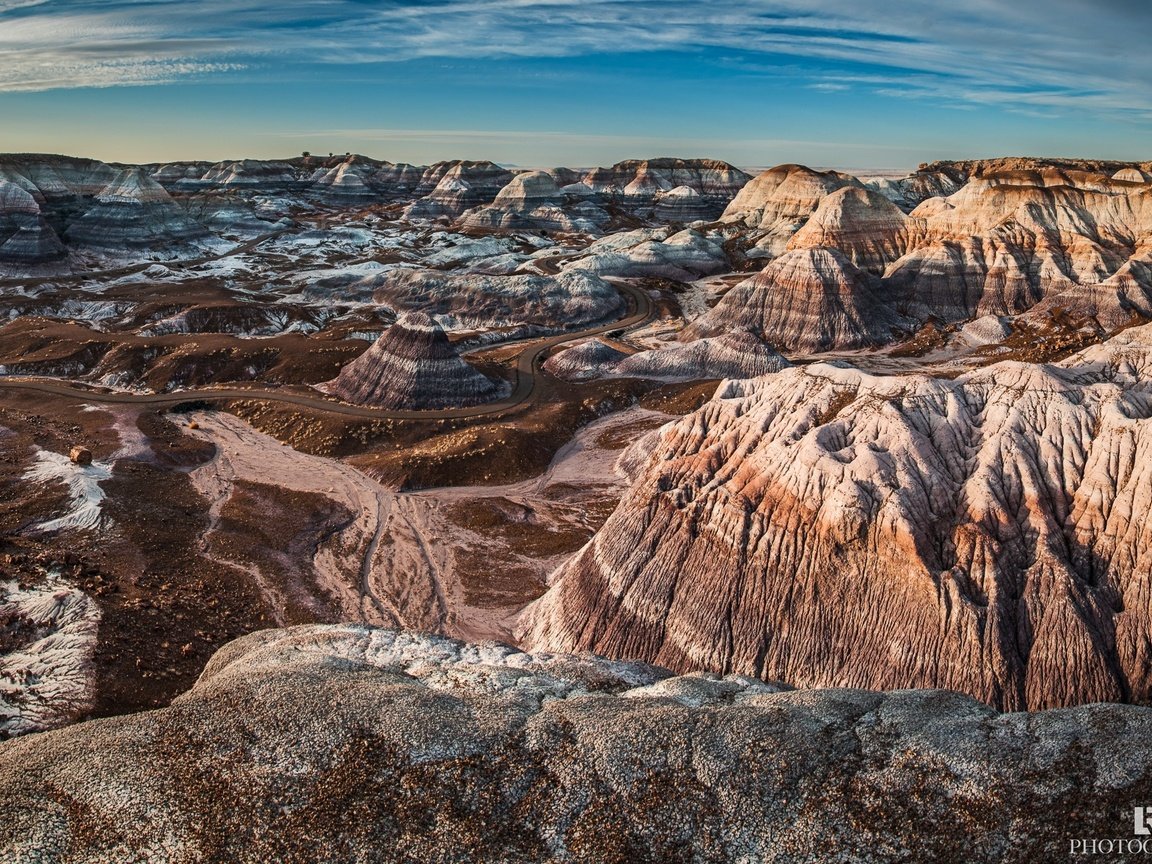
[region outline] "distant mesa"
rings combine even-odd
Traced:
[[[597,232],[611,220],[610,214],[578,192],[569,191],[571,187],[560,188],[551,174],[541,171],[519,174],[502,188],[490,205],[466,212],[458,222],[459,227],[468,229],[529,230],[555,232]]]
[[[312,194],[330,203],[348,205],[371,202],[379,199],[380,195],[355,168],[354,163],[346,162],[329,170],[316,180],[312,187]]]
[[[684,190],[695,192],[700,199],[692,204],[692,213],[706,219],[718,217],[728,203],[752,177],[726,162],[704,159],[659,158],[646,160],[627,160],[606,168],[596,168],[586,173],[580,182],[591,191],[637,217],[651,217],[660,202],[673,202],[694,198]]]
[[[463,216],[459,226],[470,229],[535,230],[596,233],[611,227],[633,227],[637,221],[682,222],[716,219],[750,177],[727,163],[711,160],[655,159],[626,161],[581,173],[562,167],[546,172],[521,172],[514,176],[493,163],[456,163],[441,176],[436,186],[405,210],[406,219],[430,219]],[[502,186],[493,188],[494,179],[504,176]]]
[[[461,358],[438,323],[426,313],[411,312],[404,315],[391,327],[361,356],[347,365],[327,387],[330,392],[349,402],[391,409],[421,410],[463,407],[491,401],[507,394],[508,386],[485,376]]]
[[[449,326],[556,328],[607,318],[617,298],[604,280],[654,278],[688,283],[713,273],[763,271],[693,325],[689,335],[715,336],[744,327],[777,350],[799,353],[885,344],[930,323],[951,329],[985,316],[1043,322],[1055,315],[1074,314],[1107,332],[1152,313],[1152,163],[1020,157],[925,164],[904,178],[860,178],[789,163],[752,177],[726,163],[704,159],[629,160],[589,170],[514,171],[490,161],[451,160],[422,167],[352,155],[114,167],[94,160],[17,154],[0,157],[0,261],[18,272],[58,272],[87,262],[157,251],[183,258],[292,224],[302,213],[380,207],[374,218],[470,235],[467,242],[453,241],[431,256],[440,275],[390,276],[379,286],[355,286],[400,310],[419,307],[423,297],[434,315],[459,317]]]
[[[186,211],[173,200],[167,191],[141,168],[125,168],[97,195],[92,206],[68,228],[66,235],[69,240],[80,245],[107,248],[155,248],[181,244],[209,236],[207,229],[188,216]]]
[[[492,162],[475,162],[459,161],[447,168],[431,190],[408,206],[404,212],[405,218],[430,220],[442,217],[453,219],[460,216],[468,209],[489,203],[512,178],[512,173]],[[427,173],[417,192],[426,186],[430,179]]]
[[[56,261],[66,256],[66,250],[60,239],[44,219],[39,205],[31,193],[21,186],[6,180],[0,180],[0,261],[28,264]]]

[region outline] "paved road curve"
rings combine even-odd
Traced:
[[[321,396],[284,392],[266,388],[201,388],[161,394],[136,394],[98,391],[51,379],[0,379],[0,390],[27,391],[97,403],[155,405],[171,405],[190,402],[252,400],[280,403],[365,419],[428,420],[470,418],[502,413],[517,407],[533,398],[537,391],[540,364],[545,353],[555,346],[608,332],[635,327],[647,322],[653,313],[653,306],[647,293],[633,286],[617,283],[616,287],[629,301],[631,314],[614,322],[585,330],[527,341],[517,360],[515,385],[510,395],[498,401],[465,408],[420,411],[416,410],[394,410],[349,404]]]

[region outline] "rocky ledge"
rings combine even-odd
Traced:
[[[355,625],[302,627],[255,633],[221,648],[193,689],[163,710],[95,721],[0,744],[0,846],[7,861],[105,862],[302,861],[555,862],[1038,861],[1064,859],[1071,838],[1129,836],[1132,808],[1152,795],[1152,709],[1101,704],[1034,714],[1004,714],[946,691],[787,690],[741,677],[673,676],[658,669],[585,657],[537,655]]]

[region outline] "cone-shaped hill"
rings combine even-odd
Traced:
[[[493,400],[507,393],[507,385],[488,378],[461,358],[438,323],[424,312],[411,312],[404,315],[360,357],[348,364],[328,386],[330,392],[350,402],[387,408],[426,410],[469,406]]]

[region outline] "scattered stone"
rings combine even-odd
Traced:
[[[69,452],[69,458],[72,463],[83,466],[91,465],[93,459],[93,455],[90,449],[78,445],[72,447]]]

